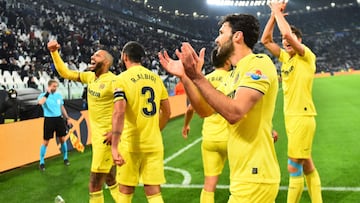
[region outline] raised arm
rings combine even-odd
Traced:
[[[62,77],[67,79],[76,81],[81,82],[80,77],[80,72],[71,70],[66,66],[59,53],[58,50],[60,47],[60,46],[56,40],[52,40],[48,42],[47,46],[49,50],[54,63],[55,67],[58,72]]]
[[[286,40],[292,47],[296,52],[298,55],[303,56],[305,51],[304,48],[301,43],[301,40],[298,39],[294,33],[293,35],[291,28],[289,24],[285,18],[285,16],[283,13],[283,9],[286,5],[287,4],[281,1],[272,1],[269,5],[275,17],[276,21],[277,24],[282,36],[283,40]]]
[[[181,60],[174,60],[169,57],[166,51],[163,52],[165,53],[160,53],[158,54],[160,61],[161,64],[166,71],[178,77],[179,77],[183,84],[188,98],[191,104],[197,113],[202,117],[206,117],[211,115],[214,111],[211,107],[204,99],[196,87],[193,83],[186,75],[184,71],[184,68],[182,63]],[[205,51],[206,50],[202,49],[200,57],[204,58]],[[181,59],[182,55],[181,54],[177,49],[176,52],[177,56]],[[202,65],[202,64],[197,66],[201,71]],[[213,88],[212,85],[211,88]]]
[[[211,115],[215,112],[214,110],[208,103],[204,98],[202,94],[201,95],[198,89],[190,79],[187,76],[182,79],[185,89],[185,91],[190,102],[193,108],[202,119]],[[212,89],[213,88],[214,90],[214,87],[209,83]]]
[[[211,106],[214,110],[223,116],[230,124],[234,124],[243,118],[258,101],[262,98],[263,94],[255,89],[244,87],[239,87],[236,91],[234,99],[232,99],[226,96],[212,87],[205,78],[198,78],[194,79],[194,83],[201,93],[205,99]]]
[[[213,87],[204,76],[197,68],[198,59],[195,52],[189,43],[183,43],[182,50],[182,62],[187,75],[194,83],[204,98],[208,103],[214,110],[222,115],[230,124],[234,124],[243,118],[258,101],[262,98],[263,94],[255,89],[244,87],[240,87],[236,90],[235,97],[232,99],[226,96],[222,93],[213,88]]]
[[[50,93],[48,91],[44,94],[46,95],[42,95],[44,96],[38,99],[38,104],[42,106],[46,101]]]
[[[51,93],[51,89],[52,88],[48,87],[46,93],[40,98],[39,96],[38,103],[39,105],[43,105],[46,101],[48,97]]]
[[[269,52],[273,55],[278,58],[280,55],[280,46],[273,41],[273,33],[276,21],[275,22],[275,17],[273,13],[271,13],[271,15],[264,29],[263,34],[261,38],[261,42]]]

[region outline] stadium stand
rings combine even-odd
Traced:
[[[147,55],[143,62],[151,70],[158,73],[164,80],[171,94],[175,83],[176,79],[161,69],[157,57],[157,52],[166,49],[171,51],[180,46],[181,41],[190,41],[198,51],[202,47],[206,47],[208,51],[212,49],[218,28],[216,23],[220,18],[201,15],[195,16],[185,14],[177,15],[172,11],[152,9],[144,4],[126,0],[85,0],[63,1],[53,0],[49,1],[41,0],[35,2],[23,0],[17,1],[10,1],[0,0],[0,84],[8,88],[24,88],[29,86],[27,82],[31,77],[38,89],[43,90],[48,79],[57,77],[62,83],[59,90],[65,93],[65,99],[80,98],[83,86],[79,84],[68,83],[58,76],[50,59],[46,46],[47,40],[56,38],[62,46],[61,50],[63,57],[72,69],[85,70],[91,55],[97,48],[104,48],[110,51],[116,59],[112,71],[116,73],[120,72],[118,61],[122,47],[127,41],[133,40],[141,42],[145,47]],[[350,69],[360,69],[360,63],[358,59],[360,55],[360,27],[357,19],[360,19],[359,5],[355,3],[317,9],[292,11],[288,17],[289,21],[297,25],[305,34],[306,43],[318,55],[318,72],[346,71]],[[266,14],[258,15],[263,27],[270,11],[265,7],[248,9],[249,13],[259,11]],[[212,72],[208,59],[205,63],[204,73]],[[257,44],[254,52],[266,52],[261,44]],[[275,36],[275,40],[281,40],[280,36]]]

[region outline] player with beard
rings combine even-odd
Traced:
[[[316,125],[315,117],[317,113],[315,107],[312,97],[312,89],[313,81],[316,69],[316,56],[309,48],[302,43],[302,35],[299,29],[290,25],[286,20],[284,10],[287,4],[282,1],[272,1],[269,5],[271,9],[271,14],[263,33],[261,41],[270,52],[282,62],[281,72],[282,80],[282,86],[284,98],[284,110],[285,126],[288,139],[288,171],[290,175],[289,182],[289,187],[287,199],[288,203],[295,203],[300,201],[304,186],[304,179],[305,179],[312,202],[322,203],[321,184],[321,180],[312,159],[312,144],[315,133]],[[272,37],[275,24],[277,24],[282,36],[282,40],[283,48],[274,42]]]
[[[272,136],[272,121],[278,88],[276,68],[269,57],[264,54],[255,54],[251,51],[258,40],[259,32],[259,21],[252,15],[241,14],[239,15],[227,15],[220,23],[221,27],[218,36],[215,41],[218,47],[218,55],[228,57],[235,68],[228,78],[216,89],[212,87],[211,83],[204,76],[201,71],[204,60],[204,49],[201,50],[199,56],[194,50],[189,43],[183,43],[180,51],[176,49],[176,54],[180,60],[172,60],[165,51],[164,54],[159,53],[160,62],[165,69],[172,74],[178,76],[184,84],[186,92],[195,111],[204,115],[210,115],[215,111],[222,115],[228,122],[229,137],[228,144],[228,156],[230,172],[230,192],[229,203],[240,202],[258,202],[271,203],[275,202],[279,187],[280,179],[280,171],[274,147],[274,142]]]
[[[81,72],[70,70],[68,69],[60,56],[58,50],[60,46],[57,41],[53,40],[48,43],[48,48],[55,65],[57,72],[64,78],[80,82],[87,84],[88,89],[87,94],[90,125],[92,148],[92,160],[89,187],[90,196],[89,203],[100,203],[104,202],[102,187],[105,181],[109,188],[111,194],[116,203],[119,196],[118,185],[115,178],[116,173],[116,169],[113,162],[110,145],[112,137],[111,131],[112,127],[112,115],[114,106],[113,104],[115,87],[113,87],[115,75],[108,70],[112,66],[113,58],[106,50],[97,50],[91,57],[91,64],[88,68],[89,72]]]

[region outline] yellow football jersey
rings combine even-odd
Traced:
[[[116,80],[116,86],[123,92],[123,96],[117,98],[114,100],[125,99],[126,101],[125,119],[124,128],[121,137],[120,147],[130,152],[144,152],[159,151],[163,150],[163,145],[161,133],[159,126],[159,119],[160,101],[168,98],[168,94],[163,82],[159,76],[142,66],[134,66],[119,75]]]
[[[216,113],[215,113],[210,116],[205,118],[203,123],[202,132],[202,138],[203,140],[214,141],[227,141],[229,136],[228,129],[228,123],[220,114]],[[214,71],[207,75],[206,76],[207,80],[216,88],[224,81],[227,76],[229,72],[225,70],[221,70],[215,69]]]
[[[284,114],[287,116],[312,115],[317,115],[316,110],[313,102],[312,95],[312,91],[313,81],[316,69],[316,56],[308,47],[304,46],[305,53],[303,57],[297,54],[291,58],[289,54],[285,50],[281,49],[279,60],[282,64],[281,71],[282,81],[282,85],[284,96]]]
[[[236,92],[239,87],[247,87],[258,91],[264,94],[264,95],[241,120],[229,127],[230,132],[229,136],[228,147],[229,164],[230,168],[231,190],[236,188],[239,183],[249,182],[264,183],[280,183],[280,171],[274,147],[274,142],[272,136],[272,119],[275,108],[275,103],[278,90],[278,83],[276,69],[270,58],[266,55],[262,54],[250,54],[239,61],[236,65],[236,67],[225,82],[217,88],[229,97],[233,98]]]
[[[97,79],[94,72],[81,72],[80,75],[81,82],[88,85],[87,94],[88,103],[89,109],[88,108],[90,124],[92,135],[92,144],[102,144],[104,140],[104,136],[107,132],[111,132],[112,125],[112,121],[114,90],[113,83],[115,79],[115,75],[110,72],[103,74]]]

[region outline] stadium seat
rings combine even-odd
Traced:
[[[48,80],[43,77],[40,77],[39,81],[38,79],[39,83],[39,84],[43,85],[47,85],[48,81]]]
[[[20,76],[17,74],[13,74],[13,81],[17,83],[18,83],[22,82],[20,83],[24,82],[22,81]],[[15,71],[14,70],[14,72],[15,72]]]
[[[12,75],[11,74],[8,70],[4,70],[3,73],[3,78],[4,76],[7,81],[10,77],[12,80]]]
[[[83,89],[84,88],[78,87],[74,88],[71,89],[70,99],[80,99],[82,95]]]
[[[26,75],[23,80],[23,81],[26,85],[29,79],[28,75],[27,77]]]
[[[25,59],[25,61],[30,62],[31,62],[31,60],[30,56],[26,56]]]
[[[79,64],[79,71],[82,72],[86,70],[88,66],[86,63],[82,62]]]
[[[11,74],[13,78],[17,77],[21,77],[20,76],[17,71],[12,71]]]
[[[39,71],[40,78],[41,77],[42,77],[47,80],[51,79],[50,78],[50,77],[46,71]]]
[[[22,66],[25,64],[25,59],[21,54],[18,59],[19,65]]]

